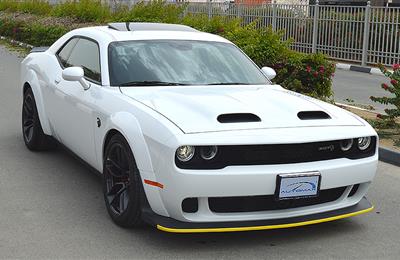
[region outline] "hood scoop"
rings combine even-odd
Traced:
[[[299,119],[304,120],[312,120],[327,119],[331,119],[331,118],[326,112],[322,111],[302,111],[297,114],[297,115]]]
[[[250,113],[232,113],[230,114],[222,114],[217,117],[218,122],[223,123],[239,123],[256,122],[260,122],[261,120],[258,116]]]

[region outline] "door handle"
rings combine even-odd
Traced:
[[[59,84],[61,80],[61,79],[58,78],[54,80],[55,85],[56,84]]]

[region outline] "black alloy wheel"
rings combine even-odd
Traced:
[[[144,193],[140,175],[128,143],[122,135],[117,134],[112,137],[107,145],[104,158],[103,181],[103,187],[104,197],[107,209],[111,217],[115,223],[123,227],[133,227],[142,224],[141,213],[144,197]]]
[[[34,118],[35,114],[33,96],[28,93],[24,97],[22,120],[23,122],[23,134],[24,138],[28,143],[32,141],[34,129]]]
[[[106,159],[105,166],[107,171],[107,175],[105,175],[106,181],[106,196],[111,209],[116,214],[121,215],[126,211],[129,200],[128,189],[130,185],[129,168],[127,156],[125,151],[121,144],[116,143],[116,144],[112,146],[108,155]]]
[[[28,88],[24,93],[23,97],[22,118],[22,130],[24,142],[28,149],[35,151],[45,150],[54,146],[55,146],[55,143],[50,136],[45,135],[42,129],[37,109],[37,105],[31,88]]]

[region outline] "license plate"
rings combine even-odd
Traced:
[[[276,196],[279,200],[290,199],[294,199],[314,197],[318,196],[319,192],[321,176],[319,172],[308,172],[306,173],[282,174],[277,176],[277,181]]]

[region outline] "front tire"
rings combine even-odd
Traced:
[[[142,205],[145,197],[139,171],[136,165],[133,154],[128,143],[122,135],[118,134],[112,136],[106,147],[105,152],[103,166],[103,190],[106,207],[109,214],[114,222],[121,227],[135,227],[143,224],[141,215]]]
[[[38,113],[35,99],[31,88],[28,88],[24,93],[23,99],[22,116],[22,126],[23,138],[26,146],[29,150],[36,151],[45,150],[51,148],[53,145],[53,143],[50,136],[45,135],[42,129],[41,124]]]

